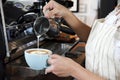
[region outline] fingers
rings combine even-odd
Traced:
[[[51,66],[47,67],[45,71],[45,74],[49,73],[53,71],[54,68],[51,64]]]
[[[53,18],[58,17],[57,14],[59,13],[57,9],[55,8],[52,10],[48,10],[44,11],[44,13],[45,17],[49,18]]]
[[[63,57],[62,56],[55,54],[49,56],[51,57],[48,59],[48,64],[50,64],[50,66],[45,70],[45,74],[52,72],[52,73],[56,73],[56,66],[59,66],[57,64],[59,60],[59,58]],[[59,71],[58,69],[57,71]]]
[[[54,2],[51,0],[48,4],[43,7],[43,11],[45,14],[46,10],[52,10],[54,8],[54,4],[53,6]]]
[[[50,55],[50,58],[48,60],[48,64],[50,64],[51,65],[56,63],[56,58],[57,60],[60,56],[56,54]]]
[[[50,12],[45,13],[45,17],[50,18],[55,18],[54,12],[52,11],[48,11]]]
[[[45,74],[52,72],[54,69],[54,65],[52,65],[56,63],[56,59],[60,57],[59,55],[55,54],[54,54],[49,56],[51,57],[48,59],[48,64],[50,64],[50,66],[45,70]]]
[[[45,17],[49,18],[53,18],[57,17],[60,18],[62,16],[59,15],[60,11],[58,7],[56,6],[59,6],[60,7],[58,3],[53,0],[51,0],[48,4],[43,7],[43,12],[45,15]],[[49,11],[48,12],[48,10],[49,10]]]
[[[54,8],[54,9],[50,11],[51,16],[52,16],[60,18],[63,16],[60,14],[60,10],[56,8]]]

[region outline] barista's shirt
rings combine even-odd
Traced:
[[[120,37],[120,26],[119,28],[120,24],[120,5],[116,8],[110,13],[107,17],[103,19],[99,19],[95,21],[92,27],[92,28],[86,47],[86,68],[92,72],[102,77],[103,77],[108,80],[120,80],[120,39],[119,39]],[[119,40],[117,40],[117,43],[116,42],[115,34],[117,30],[118,31],[117,36]],[[117,46],[115,45],[117,44]]]

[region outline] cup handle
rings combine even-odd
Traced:
[[[46,64],[47,62],[46,67],[41,70],[39,70],[39,74],[44,75],[46,75],[45,71],[47,67],[48,68],[50,65],[48,62],[48,58],[46,61]]]
[[[49,62],[48,64],[48,58],[46,61],[47,65],[46,63],[46,68],[50,66]]]

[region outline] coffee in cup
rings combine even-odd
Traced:
[[[26,62],[31,69],[37,70],[41,70],[47,67],[48,65],[47,66],[47,61],[49,57],[50,54],[51,56],[52,52],[52,51],[47,49],[35,48],[31,49],[29,49],[25,50],[24,54]]]

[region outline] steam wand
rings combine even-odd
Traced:
[[[8,45],[8,41],[6,31],[5,20],[3,8],[2,0],[0,0],[0,3],[1,15],[2,20],[3,30],[5,40],[6,50],[6,56],[9,57],[10,57],[9,49]]]

